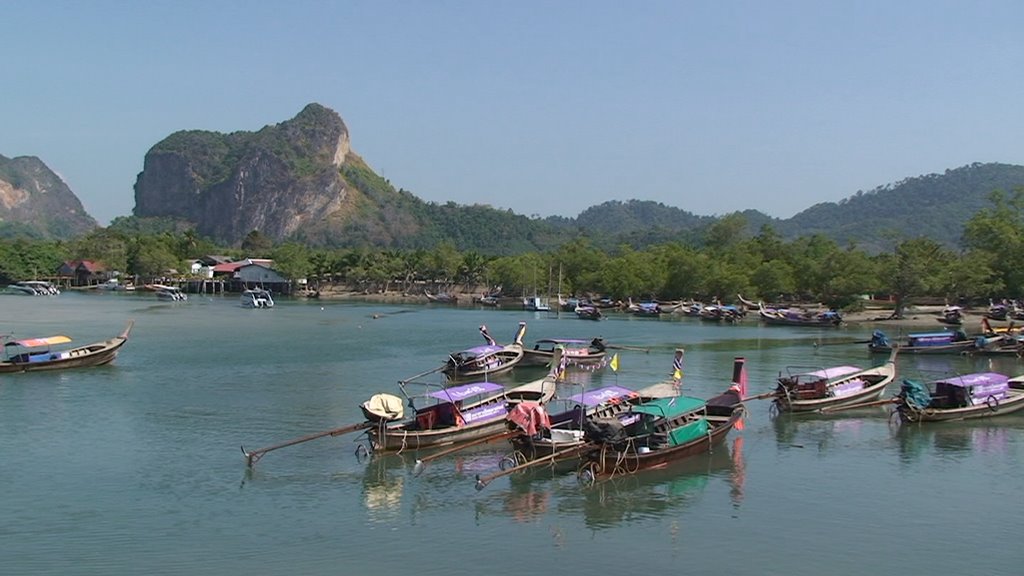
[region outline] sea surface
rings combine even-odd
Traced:
[[[973,423],[897,426],[884,406],[822,417],[773,417],[767,400],[749,401],[746,425],[712,453],[660,470],[581,487],[573,474],[555,476],[548,470],[497,479],[478,492],[473,479],[495,471],[507,447],[496,443],[433,461],[416,477],[414,452],[385,457],[360,454],[367,439],[357,433],[315,440],[269,453],[248,471],[242,451],[362,421],[359,405],[377,392],[399,393],[397,381],[440,366],[451,352],[484,343],[477,330],[484,323],[500,343],[512,338],[518,321],[528,321],[526,339],[603,337],[618,349],[620,369],[573,374],[570,379],[588,387],[613,383],[638,388],[666,379],[676,347],[685,347],[684,392],[705,399],[728,388],[734,357],[746,358],[750,394],[768,391],[786,367],[868,366],[884,360],[865,351],[870,328],[812,329],[710,324],[687,318],[649,319],[614,314],[602,323],[521,311],[280,299],[273,310],[243,310],[234,296],[194,296],[186,303],[159,302],[150,294],[66,293],[56,297],[0,296],[0,332],[19,338],[65,334],[82,344],[112,337],[134,319],[132,337],[112,366],[69,371],[0,375],[0,575],[224,575],[695,574],[851,575],[856,574],[1023,574],[1024,413]],[[1014,374],[1024,371],[1020,360],[951,357],[900,357],[900,376],[925,377],[989,369]],[[521,370],[505,382],[535,379],[545,372]]]

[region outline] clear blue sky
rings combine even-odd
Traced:
[[[818,202],[835,201],[883,184],[978,162],[1024,163],[1024,2],[866,1],[641,1],[293,1],[281,2],[4,0],[1,4],[3,59],[0,99],[0,155],[36,155],[62,176],[101,225],[134,209],[133,185],[149,147],[180,129],[253,130],[291,118],[312,101],[336,110],[348,125],[354,150],[393,184],[429,201],[487,204],[529,215],[573,215],[607,200],[650,199],[708,216],[750,208],[786,218]]]

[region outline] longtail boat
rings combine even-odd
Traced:
[[[760,319],[767,325],[803,326],[814,327],[839,327],[843,322],[841,315],[834,310],[810,311],[801,309],[783,308],[766,308],[763,304],[759,304],[758,311]]]
[[[802,413],[815,412],[877,400],[883,393],[887,385],[895,379],[897,373],[895,359],[898,349],[892,350],[888,359],[884,364],[868,369],[847,365],[811,370],[788,366],[786,376],[780,375],[778,379],[773,402],[774,407],[780,412]]]
[[[4,358],[0,363],[0,373],[10,373],[90,367],[104,365],[113,361],[127,340],[134,321],[129,321],[126,327],[119,335],[104,341],[67,349],[52,349],[52,346],[69,343],[72,339],[65,335],[15,340],[4,342]]]
[[[596,418],[600,419],[619,418],[625,425],[638,418],[629,412],[631,407],[654,399],[678,396],[678,389],[671,384],[661,383],[636,391],[619,386],[609,386],[581,392],[565,399],[573,408],[550,416],[538,414],[533,407],[524,403],[508,414],[509,427],[518,432],[509,439],[514,451],[500,463],[503,469],[542,458],[548,458],[557,453],[570,460],[578,456],[567,449],[586,446],[583,429],[586,419]],[[543,422],[543,426],[538,426],[538,421]]]
[[[490,335],[486,326],[480,326],[480,331],[488,344],[452,353],[441,370],[451,383],[472,381],[486,379],[511,371],[524,358],[524,349],[522,340],[526,331],[526,322],[520,322],[515,336],[512,343],[507,345],[498,345]]]
[[[556,351],[560,351],[562,360],[567,367],[578,366],[592,366],[601,364],[606,358],[606,345],[602,338],[595,338],[591,340],[574,339],[547,338],[537,340],[532,348],[525,348],[521,365],[549,366],[556,355]]]
[[[899,395],[893,400],[896,404],[894,410],[903,422],[931,422],[985,418],[1008,414],[1024,409],[1024,375],[1011,378],[1003,374],[992,372],[980,372],[927,382],[904,378]]]
[[[885,333],[877,330],[873,332],[871,340],[868,344],[869,351],[873,353],[891,353],[894,348],[898,346],[902,354],[955,354],[968,353],[976,347],[976,339],[969,337],[962,329],[936,332],[916,333],[909,334],[905,342],[899,343],[893,343]]]
[[[449,387],[428,393],[422,397],[431,402],[426,406],[416,409],[415,414],[411,419],[396,423],[383,420],[376,426],[366,429],[371,449],[375,452],[395,452],[449,446],[473,441],[500,434],[505,430],[505,418],[511,406],[521,402],[545,403],[553,397],[556,387],[555,380],[545,378],[509,389],[493,382],[481,382]],[[411,403],[419,398],[410,397]]]
[[[685,396],[659,399],[632,407],[630,412],[639,416],[637,422],[624,426],[617,420],[589,420],[585,439],[595,445],[583,455],[583,462],[576,475],[582,484],[591,484],[600,479],[666,467],[669,463],[699,454],[706,453],[724,441],[729,431],[738,425],[744,413],[739,390],[731,389],[726,393],[707,401]]]

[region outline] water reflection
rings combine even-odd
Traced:
[[[384,522],[396,519],[400,513],[402,497],[407,479],[406,468],[410,465],[405,457],[401,455],[378,455],[367,459],[362,481],[362,491],[363,501],[368,514],[368,519],[375,522]]]
[[[730,444],[718,447],[711,453],[689,458],[661,469],[623,476],[600,482],[590,488],[576,487],[576,493],[560,499],[557,507],[560,514],[582,514],[586,526],[595,530],[606,529],[653,517],[663,517],[676,513],[702,494],[713,478],[723,478],[730,483],[730,499],[733,506],[739,506],[743,498],[743,483],[745,479],[742,438],[737,437]]]
[[[814,416],[781,414],[771,420],[776,434],[777,445],[780,450],[791,448],[815,448],[820,452],[825,452],[835,447],[848,443],[850,439],[862,435],[870,419],[888,418],[889,412],[887,407],[872,407],[858,410],[858,417],[852,417],[848,414],[829,416]]]
[[[1005,417],[995,418],[982,422],[949,422],[932,425],[906,424],[898,427],[895,433],[898,443],[901,462],[909,464],[917,460],[923,455],[934,454],[945,459],[962,460],[976,454],[983,454],[999,456],[1012,456],[1015,452],[1012,446],[1017,440],[1022,429],[1021,421],[1012,414]],[[1017,422],[1007,422],[1012,419]]]

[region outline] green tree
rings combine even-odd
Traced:
[[[1024,188],[1017,188],[1009,195],[999,191],[993,192],[990,196],[991,207],[982,209],[969,219],[964,228],[963,243],[975,255],[986,255],[982,260],[990,266],[996,278],[989,284],[993,288],[1001,284],[1008,296],[1020,297],[1024,291]]]
[[[241,245],[241,249],[246,253],[248,257],[255,258],[267,258],[271,252],[273,246],[272,239],[264,235],[258,230],[252,230],[245,238]]]

